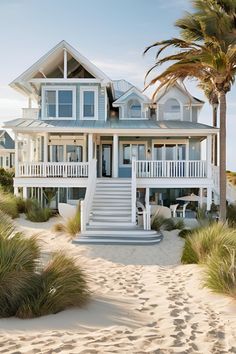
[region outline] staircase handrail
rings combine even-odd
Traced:
[[[89,167],[88,182],[85,197],[83,201],[81,201],[80,210],[81,208],[81,232],[85,231],[86,230],[86,226],[89,220],[90,213],[92,205],[93,196],[96,188],[97,170],[97,161],[96,159],[92,159],[89,163]]]

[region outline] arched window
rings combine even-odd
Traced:
[[[179,102],[175,99],[173,98],[171,98],[167,100],[164,105],[164,119],[175,120],[181,119],[181,111]]]
[[[130,100],[128,103],[128,117],[133,118],[141,118],[141,105],[139,101],[137,100]]]

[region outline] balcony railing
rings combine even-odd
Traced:
[[[142,160],[136,161],[135,160],[132,162],[136,164],[135,168],[136,174],[136,178],[206,178],[207,174],[206,161],[198,160],[167,160],[163,161],[159,160],[153,161],[140,161]]]
[[[76,162],[35,162],[31,163],[20,163],[18,170],[18,177],[76,177],[74,178],[83,177],[88,177],[89,163],[87,162],[78,163]]]

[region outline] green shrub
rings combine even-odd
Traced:
[[[34,222],[44,222],[48,221],[52,214],[51,210],[48,208],[42,208],[39,204],[37,200],[29,199],[25,201],[26,214],[26,218],[31,221]]]
[[[18,217],[18,212],[17,203],[15,198],[11,193],[7,193],[2,191],[0,191],[0,210],[4,213],[14,218]]]
[[[235,204],[231,204],[227,206],[227,220],[230,226],[231,226],[235,227],[236,225],[236,206]]]
[[[231,296],[236,300],[236,253],[235,255],[236,250],[225,247],[224,254],[223,258],[218,252],[213,253],[206,264],[206,268],[204,274],[204,285],[213,291],[218,293],[222,293]]]
[[[73,306],[81,306],[88,299],[89,293],[85,276],[82,270],[76,263],[74,259],[69,258],[61,252],[54,254],[51,260],[44,266],[39,256],[41,251],[36,237],[26,238],[24,234],[17,231],[10,218],[0,211],[0,317],[5,317],[16,316],[22,318],[30,318],[43,315],[53,314]]]
[[[13,189],[13,185],[14,171],[10,170],[5,170],[4,168],[0,168],[0,185],[3,191],[13,193],[14,187]]]
[[[25,201],[22,197],[18,196],[16,197],[15,198],[15,199],[17,206],[18,213],[25,213],[26,211],[26,205]]]
[[[181,260],[183,264],[201,263],[205,263],[212,252],[217,252],[222,254],[226,247],[236,248],[236,230],[228,227],[226,224],[218,223],[215,222],[210,225],[198,228],[193,231],[191,235],[186,237],[185,243],[183,251]]]
[[[185,239],[186,238],[189,236],[191,236],[192,233],[193,235],[194,229],[183,229],[179,232],[178,236]]]
[[[177,229],[183,229],[185,225],[183,220],[181,219],[165,218],[161,216],[157,215],[152,222],[152,224],[151,228],[157,231],[161,230],[160,229],[164,230],[169,231]]]
[[[72,217],[67,219],[63,222],[58,223],[53,226],[55,232],[64,232],[71,237],[73,237],[80,232],[81,228],[81,224],[80,211],[81,210],[77,209],[75,216]]]

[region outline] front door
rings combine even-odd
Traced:
[[[111,177],[112,175],[112,144],[102,144],[102,177]]]

